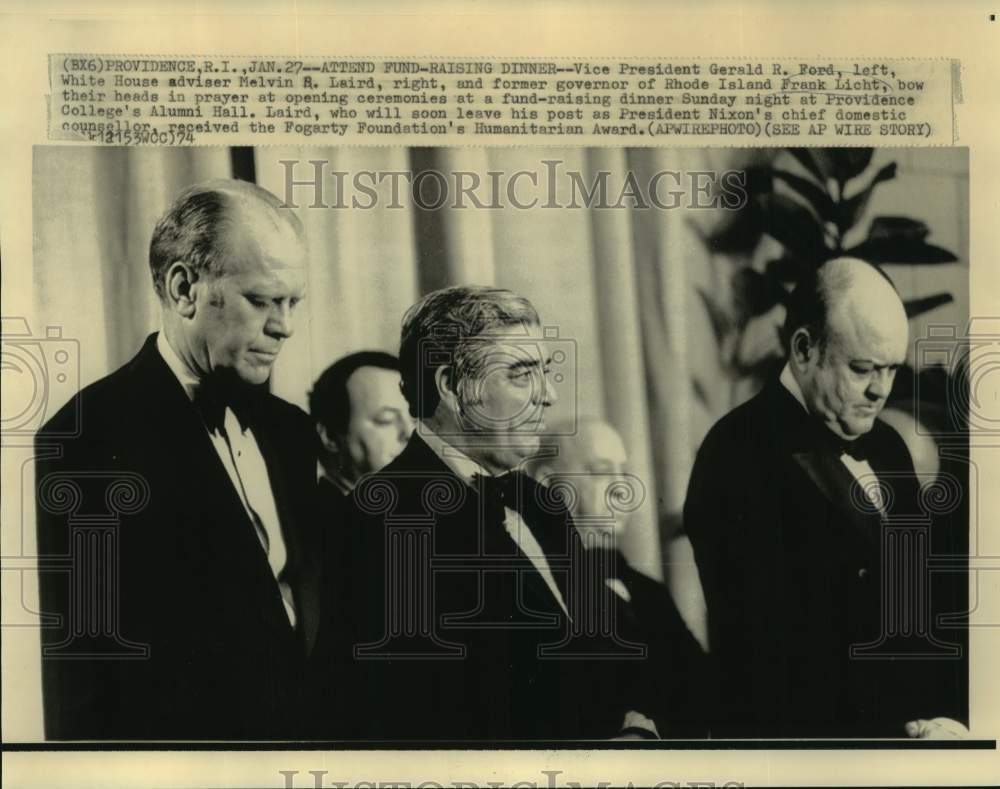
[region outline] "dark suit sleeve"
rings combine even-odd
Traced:
[[[94,611],[80,595],[79,585],[86,580],[79,565],[71,566],[74,554],[80,556],[80,545],[71,542],[70,512],[90,505],[99,494],[99,480],[89,478],[80,472],[113,468],[114,453],[109,443],[91,436],[65,437],[76,422],[75,400],[36,435],[36,519],[40,562],[39,595],[43,619],[51,620],[41,629],[43,701],[45,734],[48,739],[104,738],[123,735],[113,730],[113,707],[121,696],[121,663],[113,659],[91,659],[84,656],[92,647],[96,652],[107,646],[87,632]],[[98,555],[99,566],[106,567]]]
[[[705,695],[707,691],[706,678],[706,656],[682,618],[667,587],[627,565],[620,571],[631,597],[629,607],[634,613],[642,630],[642,639],[648,646],[648,656],[638,678],[643,694],[642,703],[646,706],[635,709],[649,709],[663,738],[703,737],[707,732]]]
[[[935,560],[948,565],[948,570],[929,573],[930,635],[940,643],[959,647],[959,656],[952,658],[910,661],[912,678],[908,690],[921,706],[912,713],[923,717],[946,717],[968,724],[968,634],[967,625],[968,597],[968,462],[955,461],[954,453],[944,453],[937,481],[921,493],[919,485],[930,483],[928,479],[917,476],[907,447],[901,436],[889,425],[879,422],[877,426],[879,443],[887,458],[886,465],[914,478],[912,484],[906,477],[900,480],[901,492],[907,501],[920,503],[905,505],[915,512],[929,512],[931,516],[930,553]],[[960,492],[957,502],[953,501],[951,493]]]
[[[717,666],[717,659],[714,651],[724,612],[721,607],[722,579],[725,573],[723,566],[723,507],[717,488],[714,484],[713,461],[709,447],[703,444],[696,457],[689,482],[683,513],[683,527],[691,542],[706,602],[708,623],[710,656],[706,665]],[[710,722],[720,702],[716,682],[706,683],[704,702],[705,706],[704,727],[710,729]]]
[[[959,481],[960,497],[955,509],[941,514],[934,521],[931,546],[934,553],[947,558],[952,567],[950,572],[932,574],[932,600],[940,600],[933,605],[939,625],[935,631],[943,639],[957,644],[961,652],[960,657],[952,662],[942,684],[941,713],[934,713],[955,719],[968,725],[970,721],[969,698],[969,565],[970,493],[969,482],[970,466],[967,457],[961,460],[947,454],[942,458],[941,473],[950,475]]]
[[[309,684],[313,691],[313,737],[325,739],[345,738],[356,739],[382,738],[387,734],[377,726],[382,712],[375,706],[381,696],[373,691],[380,686],[380,675],[386,673],[386,667],[377,662],[360,662],[355,659],[354,647],[368,639],[371,632],[381,621],[381,598],[376,593],[384,570],[376,560],[380,550],[374,544],[379,536],[352,503],[350,495],[331,507],[329,500],[323,506],[321,528],[322,536],[323,578],[319,635],[309,662]]]
[[[952,568],[949,572],[932,574],[931,589],[936,626],[934,630],[941,639],[957,644],[961,654],[944,673],[941,690],[941,713],[935,713],[968,724],[970,720],[969,699],[969,621],[970,604],[968,582],[969,540],[969,464],[956,461],[952,458],[943,458],[941,472],[962,479],[960,502],[954,511],[944,513],[936,518],[933,527],[931,546],[934,553],[947,559]]]
[[[717,426],[705,439],[694,464],[685,503],[683,526],[691,542],[706,601],[709,640],[706,673],[703,721],[714,737],[738,731],[730,727],[733,721],[754,720],[758,704],[751,689],[762,685],[751,666],[753,627],[759,626],[761,609],[765,607],[758,584],[748,575],[754,571],[762,531],[753,513],[767,512],[755,499],[756,493],[748,480],[751,469],[739,450],[740,443]]]
[[[714,440],[709,436],[698,453],[692,471],[684,506],[683,527],[691,542],[708,609],[710,634],[717,628],[722,611],[723,579],[728,568],[724,566],[726,559],[725,541],[726,521],[730,516],[722,483],[725,476],[732,472],[721,460]]]

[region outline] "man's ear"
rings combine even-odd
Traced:
[[[434,378],[437,391],[441,402],[447,406],[449,410],[456,414],[460,413],[460,405],[454,379],[454,367],[443,365],[435,369]]]
[[[190,318],[196,313],[196,295],[195,291],[198,280],[198,276],[192,267],[184,261],[176,261],[168,267],[165,277],[165,293],[167,302],[171,308],[183,317]]]
[[[809,365],[817,351],[816,344],[814,343],[809,331],[806,327],[800,327],[793,334],[790,341],[790,362],[799,369],[803,369]]]
[[[542,484],[549,485],[553,481],[554,467],[551,463],[545,462],[534,464],[530,475],[538,482]]]
[[[323,424],[317,423],[316,428],[317,434],[323,447],[327,452],[334,453],[340,452],[337,444],[328,430]]]

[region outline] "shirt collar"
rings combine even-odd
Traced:
[[[157,335],[156,346],[161,356],[173,374],[177,378],[189,399],[193,399],[195,391],[199,383],[199,379],[193,375],[182,361],[167,339],[164,331],[161,330]]]
[[[468,485],[473,486],[475,475],[487,477],[492,476],[483,466],[455,447],[434,432],[423,420],[419,420],[416,432],[439,458],[461,479]]]
[[[317,481],[325,480],[337,489],[341,493],[345,495],[351,494],[354,488],[354,484],[338,471],[332,473],[327,471],[322,464],[317,463]]]
[[[808,408],[803,393],[799,384],[792,373],[788,363],[786,363],[779,377],[779,381],[804,409],[808,414]]]
[[[822,424],[819,420],[814,418],[811,423],[819,431],[817,435],[821,436],[822,440],[830,442],[841,456],[847,451],[846,446],[864,438],[864,436],[849,440],[842,437],[837,434],[827,426]],[[802,389],[790,370],[790,366],[787,362],[780,375],[779,381],[786,389],[799,403],[808,415],[812,416],[807,407]]]

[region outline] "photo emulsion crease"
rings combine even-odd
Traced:
[[[32,158],[33,318],[3,317],[4,366],[33,381],[32,395],[4,407],[4,443],[31,451],[20,471],[27,531],[37,540],[37,603],[18,614],[38,644],[37,729],[24,742],[314,744],[353,748],[697,747],[706,744],[976,743],[970,732],[969,559],[979,542],[969,500],[980,481],[968,434],[990,421],[974,375],[992,328],[970,317],[968,148],[855,146],[691,147],[574,144],[337,146],[326,132],[285,145],[35,145]],[[584,91],[570,81],[664,79],[705,80],[704,95],[755,79],[817,117],[780,124],[830,123],[833,106],[802,107],[797,92],[879,91],[833,82],[875,80],[904,95],[884,69],[846,75],[822,63],[797,68],[694,64],[665,75],[662,64],[577,74],[562,60],[524,72],[505,61],[412,67],[405,59],[373,76],[362,61],[328,61],[310,80],[354,80],[361,96],[380,80],[424,80],[390,95],[452,95],[428,80],[475,79],[505,95],[504,80],[550,80],[556,95]],[[56,105],[89,106],[68,90],[187,92],[189,108],[228,107],[197,92],[289,91],[261,61],[247,74],[185,72],[184,59],[168,62],[174,85],[119,58],[94,86],[58,87]],[[537,120],[515,120],[505,108],[503,123],[553,123],[600,102],[544,105]],[[628,104],[616,112],[680,112],[683,106]],[[270,780],[306,786],[309,773],[288,769]],[[723,123],[692,103],[688,123]],[[761,124],[760,107],[740,100],[740,112]],[[463,114],[425,121],[454,125]]]

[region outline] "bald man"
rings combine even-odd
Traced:
[[[720,420],[704,439],[693,469],[683,516],[706,592],[711,657],[716,673],[713,735],[760,737],[929,737],[962,736],[966,702],[957,661],[942,659],[889,659],[888,650],[851,650],[879,642],[884,633],[882,569],[891,559],[882,547],[887,528],[921,512],[912,462],[899,435],[878,419],[909,345],[905,310],[891,282],[878,270],[861,260],[841,258],[827,262],[792,293],[783,332],[788,361],[781,373],[761,393]]]
[[[667,587],[632,567],[620,551],[628,525],[628,502],[636,501],[635,478],[626,472],[627,450],[618,430],[603,420],[583,417],[571,432],[568,425],[553,424],[554,456],[544,453],[529,468],[530,473],[562,497],[587,551],[590,564],[600,571],[621,609],[621,634],[630,633],[649,648],[644,662],[634,667],[642,676],[641,684],[662,737],[702,737],[707,733],[704,712],[705,654],[685,623]]]
[[[628,524],[622,514],[616,514],[613,509],[614,499],[609,499],[616,483],[629,483],[623,477],[627,460],[627,452],[620,434],[613,426],[600,419],[583,417],[579,419],[573,431],[570,425],[557,423],[552,426],[554,437],[553,454],[543,453],[529,464],[529,470],[536,477],[562,492],[577,529],[588,544],[600,543],[606,538],[616,545]]]

